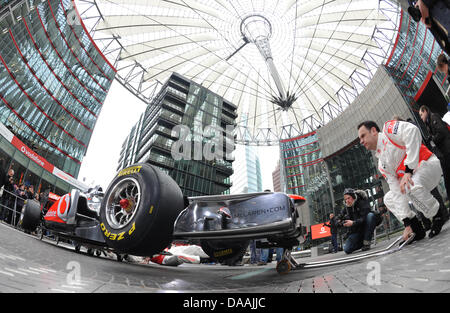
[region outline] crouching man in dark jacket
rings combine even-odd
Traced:
[[[344,189],[344,198],[345,206],[338,218],[343,227],[348,228],[348,236],[344,244],[344,251],[348,254],[360,249],[363,251],[369,250],[374,230],[378,223],[376,214],[371,211],[370,204],[364,191],[356,191],[350,188]]]

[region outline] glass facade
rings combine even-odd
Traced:
[[[307,181],[314,177],[314,171],[315,165],[323,161],[321,157],[321,152],[317,135],[313,132],[299,137],[280,141],[280,147],[284,161],[285,177],[286,175],[287,192],[295,194],[304,195],[307,189]],[[313,166],[313,170],[307,169],[311,166]],[[309,177],[310,172],[312,176]]]
[[[260,161],[257,153],[257,149],[255,146],[243,145],[238,145],[235,151],[235,159],[239,159],[241,162],[235,162],[233,165],[234,174],[231,178],[233,184],[230,190],[231,194],[262,192],[262,181]]]
[[[326,162],[329,173],[334,195],[334,207],[339,210],[343,208],[344,199],[343,194],[345,188],[351,188],[365,190],[372,196],[374,201],[382,200],[384,194],[382,188],[381,177],[377,172],[375,165],[375,161],[371,153],[356,141],[347,147],[336,153],[326,158]]]
[[[344,207],[344,197],[343,193],[346,188],[352,188],[366,191],[370,201],[371,208],[379,208],[384,205],[383,199],[384,195],[383,184],[383,178],[378,172],[376,167],[377,161],[373,156],[371,152],[368,151],[360,144],[358,139],[334,154],[325,158],[325,160],[333,192],[334,204],[333,208],[335,213],[340,212]],[[384,227],[389,227],[391,230],[401,226],[400,224],[391,213],[388,218],[390,225],[384,225],[379,227],[378,232],[384,232]],[[328,220],[329,211],[322,215],[322,221]]]
[[[327,178],[317,133],[313,132],[299,137],[280,141],[280,147],[282,155],[285,181],[286,181],[286,192],[289,194],[297,194],[306,197],[310,213],[309,215],[311,219],[310,224],[313,224],[322,221],[322,215],[332,209],[332,204],[329,186]]]
[[[5,139],[4,137],[0,136],[0,159],[3,159],[7,168],[13,169],[15,174],[14,179],[17,184],[31,185],[35,186],[35,191],[40,192],[48,190],[56,194],[61,195],[68,192],[72,187],[70,183],[52,174],[34,162],[23,153]]]
[[[211,141],[203,133],[206,126],[215,126],[224,131],[223,152],[226,157],[225,151],[234,151],[234,142],[226,137],[233,138],[231,133],[226,133],[227,125],[235,126],[236,112],[236,107],[205,88],[179,75],[174,73],[162,88],[159,93],[148,107],[123,144],[118,166],[119,170],[133,163],[140,163],[147,162],[169,174],[178,184],[186,196],[193,196],[229,193],[231,185],[230,178],[233,172],[232,161],[226,158],[215,158],[209,162],[203,157],[202,152],[206,144]],[[183,125],[189,127],[189,135],[188,139],[191,144],[191,157],[175,160],[172,156],[172,147],[178,139],[172,131],[176,125]],[[201,156],[195,155],[200,151]]]
[[[66,0],[33,1],[29,0],[17,4],[21,9],[21,14],[0,36],[0,121],[18,138],[35,153],[59,169],[73,177],[77,177],[83,158],[86,153],[97,119],[108,91],[115,76],[116,71],[97,48],[81,21],[71,22],[68,15],[75,11],[72,1]],[[4,19],[1,26],[5,26]]]

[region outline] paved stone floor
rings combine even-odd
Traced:
[[[85,253],[75,253],[72,246],[65,244],[56,245],[54,241],[47,239],[41,241],[37,238],[0,223],[0,292],[85,293],[135,292],[156,293],[180,292],[185,293],[240,293],[244,294],[283,293],[417,293],[425,292],[436,293],[450,292],[450,222],[445,225],[441,234],[432,239],[427,238],[406,247],[401,251],[387,255],[375,257],[347,264],[311,269],[296,270],[282,276],[276,272],[274,263],[263,266],[249,266],[233,267],[217,265],[192,265],[184,264],[178,267],[166,267],[154,264],[146,265],[118,262],[109,258],[89,256]],[[304,258],[297,260],[301,262],[344,257],[343,252],[335,254],[329,254],[313,258]],[[384,242],[377,245],[374,249],[379,249],[390,243]]]

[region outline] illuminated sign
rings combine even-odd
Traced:
[[[331,236],[331,232],[330,228],[323,225],[323,223],[319,223],[321,224],[311,225],[311,238],[314,239],[312,240],[321,238],[330,237]]]

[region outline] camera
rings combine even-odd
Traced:
[[[344,227],[344,225],[345,221],[351,219],[347,216],[342,216],[338,218],[336,223],[338,227]]]

